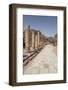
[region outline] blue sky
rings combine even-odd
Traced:
[[[55,36],[53,35],[57,33],[57,16],[42,16],[28,15],[24,15],[23,17],[24,27],[30,25],[30,28],[34,29],[39,30],[46,36],[50,37],[51,36]]]

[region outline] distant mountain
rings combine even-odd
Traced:
[[[57,34],[55,34],[54,37],[48,37],[48,40],[49,42],[55,44],[53,45],[57,45]]]

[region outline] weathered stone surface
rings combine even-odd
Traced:
[[[25,58],[31,54],[32,53],[36,51],[38,52],[39,49],[42,49],[40,53],[35,57],[31,60],[29,62],[26,66],[24,64],[24,74],[40,74],[44,73],[42,74],[47,73],[56,73],[57,71],[57,34],[53,37],[47,37],[44,35],[38,30],[30,29],[30,26],[29,26],[27,27],[26,27],[23,33],[24,34],[23,37],[23,44],[24,42],[23,46],[24,50],[22,51],[24,52],[23,57]]]
[[[30,46],[29,42],[30,40],[29,41],[30,33],[30,27],[28,26],[25,31],[25,48],[27,51],[28,52],[29,52]]]
[[[50,44],[51,45],[46,45],[38,55],[31,61],[25,66],[24,67],[24,74],[40,74],[53,73],[57,73],[57,56],[55,51],[57,50],[56,47]]]
[[[35,33],[36,32],[32,31],[32,48],[33,52],[35,48]]]

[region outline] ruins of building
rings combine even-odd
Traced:
[[[41,48],[45,45],[46,39],[46,37],[38,30],[31,29],[30,26],[26,26],[28,27],[25,27],[23,34],[23,45],[24,49],[28,52],[32,51],[37,50],[40,48]]]
[[[43,33],[39,31],[41,30],[36,30],[29,27],[31,26],[27,26],[27,28],[26,26],[23,32],[23,63],[24,61],[23,65],[26,66],[24,65],[28,64],[28,62],[32,60],[37,54],[38,56],[38,52],[39,54],[40,52],[43,48],[45,45],[50,44],[57,45],[57,35],[56,35],[53,37],[47,37],[42,34]]]

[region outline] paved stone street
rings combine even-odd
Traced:
[[[25,66],[24,67],[24,74],[39,74],[52,73],[56,73],[57,71],[57,48],[54,46],[50,44],[48,45],[46,45],[37,56],[33,59]]]

